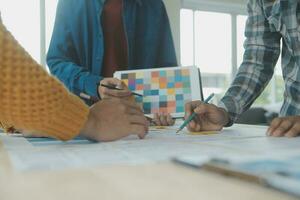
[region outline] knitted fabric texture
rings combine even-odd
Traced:
[[[7,30],[0,19],[0,121],[3,128],[11,128],[10,125],[19,130],[31,131],[40,133],[39,136],[53,137],[62,140],[68,140],[78,135],[86,121],[89,113],[89,109],[79,98],[68,92],[64,86],[56,79],[52,77],[38,64],[31,57],[18,43],[11,34]]]

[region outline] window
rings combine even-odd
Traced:
[[[45,4],[46,8],[46,37],[45,35],[46,41],[46,49],[48,50],[52,34],[54,24],[55,20],[56,9],[58,1],[59,0],[46,0]]]
[[[40,60],[40,28],[39,5],[36,0],[28,0],[24,1],[14,0],[1,0],[0,3],[1,13],[2,19],[7,28],[15,37],[24,48],[38,61]]]
[[[232,67],[231,58],[231,22],[230,15],[226,14],[209,12],[195,11],[194,15],[195,17],[195,64],[200,68],[203,75],[203,87],[205,87],[204,94],[206,97],[211,93],[219,94],[223,94],[224,90],[222,89],[229,86],[230,77],[231,73],[231,65]],[[212,26],[212,24],[220,24],[220,26]]]
[[[0,2],[1,14],[3,22],[9,30],[20,43],[29,53],[33,58],[41,64],[45,66],[46,49],[48,49],[49,43],[51,37],[55,15],[56,8],[58,0],[28,0],[24,1],[14,0],[1,0]]]
[[[240,66],[243,60],[244,49],[243,45],[246,38],[244,34],[244,32],[246,25],[247,16],[242,15],[238,15],[237,18],[237,62],[238,66]]]
[[[194,49],[193,49],[195,45],[194,44],[194,24],[193,26],[194,19],[194,15],[192,10],[184,9],[182,9],[180,14],[180,18],[181,22],[180,21],[181,26],[180,30],[181,52],[181,61],[182,65],[186,66],[195,64],[194,63]]]
[[[195,65],[200,68],[202,75],[203,91],[205,96],[208,96],[212,92],[216,94],[218,100],[224,95],[243,60],[244,49],[243,44],[245,40],[244,32],[246,24],[247,17],[244,12],[232,11],[230,8],[222,9],[219,13],[216,4],[210,12],[209,8],[204,6],[194,6],[196,9],[190,7],[181,9],[181,64],[184,66]],[[280,60],[276,66],[275,75],[268,86],[260,97],[256,101],[254,105],[259,106],[273,104],[283,101],[283,93],[284,87],[280,67]],[[205,7],[205,10],[201,10],[201,7]]]

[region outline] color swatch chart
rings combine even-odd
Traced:
[[[127,84],[130,90],[138,93],[143,94],[143,97],[136,97],[137,103],[142,103],[145,114],[166,113],[184,113],[185,103],[192,100],[191,89],[190,71],[188,68],[178,69],[179,68],[173,69],[171,68],[167,70],[155,71],[138,71],[130,73],[125,73],[121,74],[121,80],[126,84]]]

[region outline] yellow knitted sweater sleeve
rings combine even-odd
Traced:
[[[68,92],[64,86],[56,79],[52,77],[38,64],[31,57],[19,44],[5,27],[0,19],[0,124],[4,126],[8,124],[18,129],[41,133],[40,136],[52,137],[62,140],[69,140],[79,134],[87,119],[89,112],[88,107],[77,97]]]

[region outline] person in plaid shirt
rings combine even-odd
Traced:
[[[250,108],[254,101],[262,92],[272,77],[274,72],[274,68],[281,52],[282,54],[282,69],[285,85],[284,102],[280,112],[280,117],[272,121],[267,133],[270,136],[285,136],[292,137],[300,135],[300,2],[297,0],[249,0],[248,5],[248,18],[245,32],[246,40],[244,45],[245,49],[243,62],[231,86],[221,100],[219,106],[204,104],[198,101],[187,103],[186,108],[186,117],[190,116],[193,111],[199,115],[188,125],[189,130],[193,131],[212,130],[220,130],[224,127],[231,126],[243,112]]]

